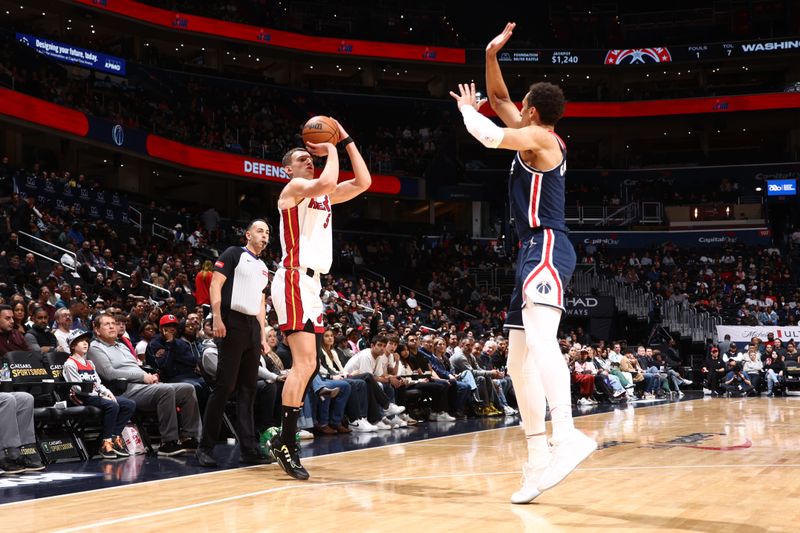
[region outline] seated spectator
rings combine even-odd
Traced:
[[[774,396],[773,391],[775,384],[783,383],[785,378],[785,364],[782,357],[776,354],[773,354],[765,358],[764,365],[764,370],[766,371],[767,391],[767,396],[770,397]]]
[[[719,356],[719,349],[716,347],[712,347],[709,355],[706,359],[701,370],[704,380],[704,388],[713,396],[718,395],[720,388],[720,384],[725,375],[725,364]]]
[[[748,376],[753,388],[753,391],[757,396],[759,393],[763,368],[763,364],[755,347],[751,345],[748,351],[748,356],[743,365],[743,370]]]
[[[89,339],[92,333],[75,330],[70,335],[68,342],[71,355],[63,365],[63,378],[69,382],[91,382],[92,386],[90,392],[83,392],[81,386],[76,385],[72,387],[70,397],[73,403],[97,407],[103,411],[103,424],[100,435],[101,442],[99,452],[100,456],[105,459],[115,459],[119,457],[126,457],[130,455],[121,436],[122,432],[135,410],[136,403],[123,396],[115,397],[113,393],[102,384],[94,365],[91,361],[86,361],[84,357],[89,348]]]
[[[492,416],[500,414],[512,414],[510,407],[505,412],[497,408],[501,405],[495,391],[492,379],[501,377],[499,371],[483,369],[474,361],[474,367],[471,350],[475,344],[469,337],[464,337],[461,341],[459,348],[449,359],[450,365],[453,373],[458,374],[469,372],[474,376],[477,385],[481,403],[475,407],[476,414],[487,416]],[[496,349],[495,341],[486,341],[493,344],[492,355]],[[470,351],[469,355],[464,354],[465,350]],[[491,357],[488,362],[491,364]]]
[[[57,350],[60,352],[69,353],[69,348],[67,338],[72,331],[71,327],[72,323],[72,315],[67,307],[57,309],[55,317],[57,328],[54,332],[57,342]]]
[[[188,342],[177,337],[178,326],[179,322],[174,315],[167,314],[160,318],[159,324],[161,333],[153,338],[149,343],[148,350],[162,379],[166,383],[187,383],[194,387],[198,401],[206,396],[205,389],[205,383],[199,372],[198,365],[200,361],[193,352]]]
[[[572,364],[573,380],[578,386],[580,397],[578,401],[578,405],[591,405],[599,403],[593,398],[594,392],[595,375],[598,372],[593,363],[589,358],[589,350],[584,348],[579,353],[579,358]]]
[[[375,426],[368,421],[370,409],[369,403],[372,399],[365,381],[361,379],[347,377],[344,365],[341,361],[339,351],[334,346],[334,335],[332,329],[328,329],[324,332],[319,352],[320,366],[320,375],[327,379],[336,381],[343,380],[349,385],[351,392],[346,407],[347,416],[351,422],[350,427],[344,428],[360,432],[368,432],[378,430]],[[376,412],[379,406],[375,405],[372,410]],[[336,431],[343,432],[339,428],[335,427]],[[406,414],[402,412],[401,417]]]
[[[378,366],[382,363],[386,366],[386,358],[384,354],[387,338],[382,335],[377,335],[372,339],[370,348],[362,350],[353,356],[347,363],[344,369],[348,377],[366,378],[367,374],[383,394],[376,393],[375,386],[371,386],[378,401],[384,412],[380,419],[374,422],[370,419],[370,423],[381,429],[390,429],[391,425],[385,423],[383,419],[387,417],[392,417],[403,412],[405,408],[394,403],[395,395],[394,389],[389,383],[385,374],[378,376],[380,370]]]
[[[114,315],[117,331],[118,341],[127,347],[131,354],[133,356],[138,360],[135,348],[127,332],[127,324],[128,316],[121,312],[115,312]]]
[[[24,335],[29,328],[28,324],[28,311],[26,305],[21,301],[13,304],[13,310],[14,328],[22,334]]]
[[[446,368],[442,356],[434,356],[434,337],[431,335],[425,335],[422,339],[422,346],[418,349],[427,362],[434,380],[439,380],[444,381],[449,384],[449,391],[452,416],[458,419],[462,419],[466,418],[465,408],[474,388],[468,383],[460,379]],[[440,354],[444,354],[444,342],[439,342],[439,350]],[[411,350],[411,345],[409,341],[409,347]]]
[[[45,467],[39,458],[38,454],[25,455],[21,453],[21,446],[36,447],[36,439],[33,418],[34,399],[31,394],[23,392],[0,393],[0,471],[6,475],[18,474],[43,470]],[[1,310],[0,315],[0,323],[5,322],[7,328],[11,328],[10,310]]]
[[[734,359],[729,360],[728,369],[723,386],[727,396],[746,396],[753,388],[747,373],[743,372],[736,361]]]
[[[448,413],[448,393],[451,387],[449,381],[434,378],[434,373],[427,360],[418,348],[418,337],[416,333],[409,333],[406,337],[405,349],[398,352],[400,356],[398,375],[402,376],[412,374],[431,376],[424,378],[423,383],[431,383],[421,388],[432,398],[433,404],[428,420],[435,421],[452,422],[456,419]]]
[[[156,336],[158,329],[155,323],[147,321],[142,324],[140,335],[140,339],[135,348],[136,355],[141,364],[145,362],[147,357],[147,350],[150,342]]]
[[[25,340],[32,351],[39,351],[43,353],[50,352],[56,350],[58,342],[55,336],[48,326],[50,319],[46,310],[38,306],[33,313],[33,325],[25,335]]]
[[[200,429],[200,420],[197,399],[192,385],[184,383],[161,383],[158,374],[149,373],[142,369],[126,347],[118,342],[116,323],[112,316],[101,314],[94,318],[94,338],[88,352],[88,359],[94,363],[100,376],[104,380],[127,379],[128,383],[125,396],[136,402],[138,410],[156,410],[162,442],[157,452],[161,455],[177,455],[196,448]],[[176,408],[180,406],[182,428],[189,437],[179,442],[181,435]]]
[[[728,347],[728,351],[723,353],[722,358],[723,362],[727,364],[729,360],[733,360],[738,363],[742,363],[745,359],[745,353],[739,351],[735,342],[731,342]]]
[[[15,325],[15,318],[11,307],[5,304],[0,304],[0,357],[11,351],[31,351],[23,335]]]
[[[504,367],[495,367],[495,359],[493,356],[492,361],[493,369],[482,369],[486,374],[491,383],[494,396],[494,407],[501,411],[509,417],[518,413],[509,403],[508,398],[512,398],[516,405],[516,399],[511,378],[507,376],[505,370],[499,370]],[[469,369],[480,369],[479,363],[479,359],[482,353],[484,353],[485,345],[481,346],[480,342],[473,342],[469,353],[464,353],[464,357],[467,358]],[[490,339],[488,342],[497,342]],[[499,347],[495,354],[499,353]]]

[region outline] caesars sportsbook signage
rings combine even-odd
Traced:
[[[763,341],[767,339],[769,334],[772,333],[775,339],[780,339],[784,344],[790,340],[795,340],[795,342],[800,342],[800,326],[733,326],[717,325],[717,336],[718,340],[723,340],[726,335],[730,335],[730,340],[739,343],[749,343],[753,337],[758,337]]]

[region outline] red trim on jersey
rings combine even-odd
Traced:
[[[531,228],[536,228],[540,226],[541,222],[538,216],[538,204],[543,175],[537,172],[532,172],[531,191],[529,211],[530,209],[529,218],[529,224]]]
[[[82,361],[78,359],[78,358],[74,356],[69,356],[71,357],[67,358],[75,363],[79,371],[96,372],[95,368],[91,365],[89,361]]]
[[[526,292],[529,284],[537,275],[545,269],[549,270],[555,281],[558,294],[557,302],[560,307],[562,303],[563,294],[561,282],[557,272],[553,265],[553,254],[555,236],[552,229],[544,229],[545,240],[542,258],[540,262],[527,278],[523,286],[523,297]]]
[[[282,331],[290,329],[294,330],[303,329],[303,320],[304,312],[302,302],[300,286],[300,272],[296,270],[286,270],[284,278],[286,306],[286,324],[280,325]]]
[[[285,248],[285,256],[283,262],[283,267],[288,268],[299,267],[299,256],[300,252],[299,248],[300,240],[298,205],[291,208],[281,211],[284,233],[283,237]]]
[[[566,145],[562,138],[556,133],[556,132],[552,131],[551,132],[557,139],[562,149],[566,151]]]

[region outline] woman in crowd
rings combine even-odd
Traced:
[[[204,260],[201,270],[197,274],[195,278],[195,297],[197,305],[210,305],[210,287],[212,275],[212,262],[209,260]]]
[[[599,403],[593,399],[594,387],[594,382],[597,371],[589,356],[589,351],[585,348],[580,350],[578,359],[572,364],[573,376],[573,380],[578,386],[580,397],[578,401],[578,405],[591,405]]]

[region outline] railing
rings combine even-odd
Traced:
[[[131,224],[141,232],[142,230],[142,212],[129,205],[128,209],[129,213],[128,214],[128,218]]]
[[[171,240],[174,235],[172,228],[165,226],[154,221],[151,226],[151,232],[152,236],[160,238],[164,240]]]
[[[638,215],[638,204],[634,202],[623,206],[610,213],[602,220],[597,223],[596,226],[616,225],[621,226],[628,225],[635,221]]]
[[[588,205],[565,205],[565,215],[567,224],[593,224],[597,226],[625,226],[636,222],[659,223],[663,221],[661,202],[644,202],[640,203],[632,202],[622,206]]]
[[[703,342],[716,337],[716,325],[723,323],[721,317],[716,317],[705,311],[699,311],[689,306],[688,301],[665,300],[660,296],[655,296],[639,288],[633,287],[607,277],[599,276],[596,272],[583,270],[579,268],[573,277],[573,282],[576,292],[580,294],[594,294],[614,296],[617,308],[641,320],[649,320],[654,317],[656,309],[660,307],[661,322],[668,330],[677,332],[684,338],[690,338],[694,342]]]
[[[644,224],[659,224],[663,222],[663,204],[660,202],[641,202],[641,215],[640,222]]]
[[[76,253],[35,236],[24,231],[19,231],[17,236],[26,238],[36,242],[34,244],[30,244],[30,248],[25,246],[19,241],[19,248],[51,262],[56,263],[61,263],[60,259],[57,260],[45,254],[45,250],[50,250],[54,249],[63,253],[54,253],[54,255],[61,257],[65,254],[69,255],[73,261],[72,265],[64,264],[65,268],[72,270],[76,269],[74,265],[77,265],[77,258]]]
[[[27,247],[20,243],[19,248],[53,263],[59,263],[69,270],[76,271],[78,264],[76,253],[39,238],[24,231],[19,231],[17,235],[35,241],[41,247],[39,251]],[[63,253],[61,257],[65,254],[70,256],[73,261],[73,265],[65,264],[59,259],[55,259],[45,254],[42,250],[45,246]],[[168,297],[172,296],[171,291],[165,288],[158,286],[146,281],[142,281],[142,284],[152,288],[166,293]],[[114,272],[124,277],[128,278],[132,277],[128,274],[115,269],[106,268],[106,275],[110,272]],[[59,255],[57,252],[55,255]]]
[[[385,276],[379,273],[364,267],[361,265],[354,265],[354,270],[363,271],[375,278],[380,279],[381,282],[385,284],[386,280]]]
[[[141,283],[152,288],[166,293],[168,297],[172,296],[171,292],[167,289],[145,281],[141,281]],[[131,278],[131,275],[120,271],[114,271],[118,274],[129,279]]]

